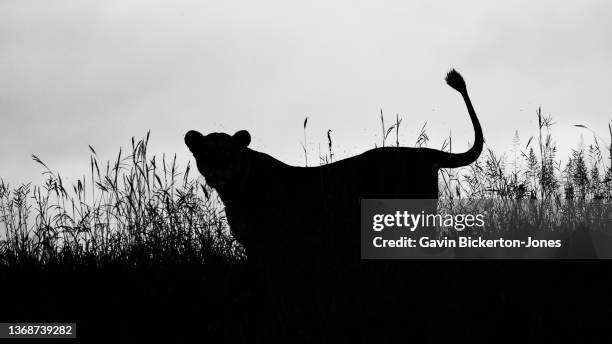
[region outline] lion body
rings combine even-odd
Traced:
[[[357,156],[318,167],[296,167],[287,165],[263,153],[249,150],[247,160],[249,174],[235,191],[219,194],[226,207],[226,213],[235,238],[251,251],[260,247],[264,249],[256,256],[273,254],[275,250],[298,256],[311,249],[324,251],[328,255],[339,247],[332,244],[359,247],[358,243],[338,242],[352,238],[358,238],[360,199],[395,198],[432,199],[438,198],[437,169],[427,154],[429,150],[397,147],[374,149]]]

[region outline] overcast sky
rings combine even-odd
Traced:
[[[95,1],[58,1],[1,0],[0,11],[0,177],[14,185],[25,181],[42,182],[41,169],[29,157],[33,153],[67,178],[89,173],[89,143],[103,160],[113,159],[121,146],[151,130],[151,149],[157,153],[177,154],[182,166],[191,158],[182,140],[186,130],[234,132],[242,128],[251,131],[252,147],[292,164],[303,164],[302,125],[305,116],[309,116],[308,143],[311,161],[316,159],[319,143],[324,147],[327,128],[332,130],[338,158],[358,154],[380,143],[380,107],[390,123],[398,112],[403,121],[399,139],[403,145],[413,145],[420,127],[427,121],[431,147],[438,148],[452,130],[454,149],[465,150],[474,136],[461,96],[443,83],[444,74],[453,66],[463,74],[482,124],[487,144],[498,152],[509,152],[514,132],[518,129],[523,145],[537,130],[535,111],[538,106],[555,117],[554,135],[562,156],[578,145],[582,133],[586,144],[591,143],[592,133],[572,126],[580,122],[606,138],[608,121],[612,120],[612,65],[612,2],[608,1],[328,1]]]

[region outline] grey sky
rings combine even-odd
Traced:
[[[572,125],[578,123],[587,124],[605,137],[612,110],[609,93],[612,76],[612,3],[608,1],[410,1],[222,1],[0,1],[0,7],[0,176],[12,184],[29,181],[39,184],[41,169],[30,160],[32,152],[66,177],[76,177],[88,172],[88,144],[94,146],[103,160],[114,158],[120,146],[151,129],[153,152],[177,153],[182,165],[190,158],[181,138],[188,129],[231,132],[246,128],[253,136],[252,147],[292,164],[304,164],[301,148],[303,118],[309,116],[308,141],[311,161],[316,159],[319,142],[324,146],[326,129],[332,129],[338,158],[358,154],[380,142],[379,108],[383,109],[390,123],[397,112],[404,120],[399,141],[412,146],[419,128],[427,121],[432,147],[438,148],[451,129],[456,150],[465,149],[474,136],[461,96],[445,85],[442,78],[451,66],[462,72],[480,117],[488,145],[500,152],[509,151],[514,130],[519,130],[523,145],[536,131],[535,109],[540,105],[557,120],[553,132],[563,158],[579,141],[581,132],[587,144],[593,135]]]

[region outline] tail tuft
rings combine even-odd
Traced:
[[[459,92],[462,93],[466,92],[466,86],[465,82],[463,78],[455,69],[451,69],[447,74],[446,78],[445,78],[448,85]]]

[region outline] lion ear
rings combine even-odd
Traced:
[[[247,130],[240,130],[233,135],[233,138],[239,143],[245,146],[246,147],[250,144],[251,140],[251,137]]]

